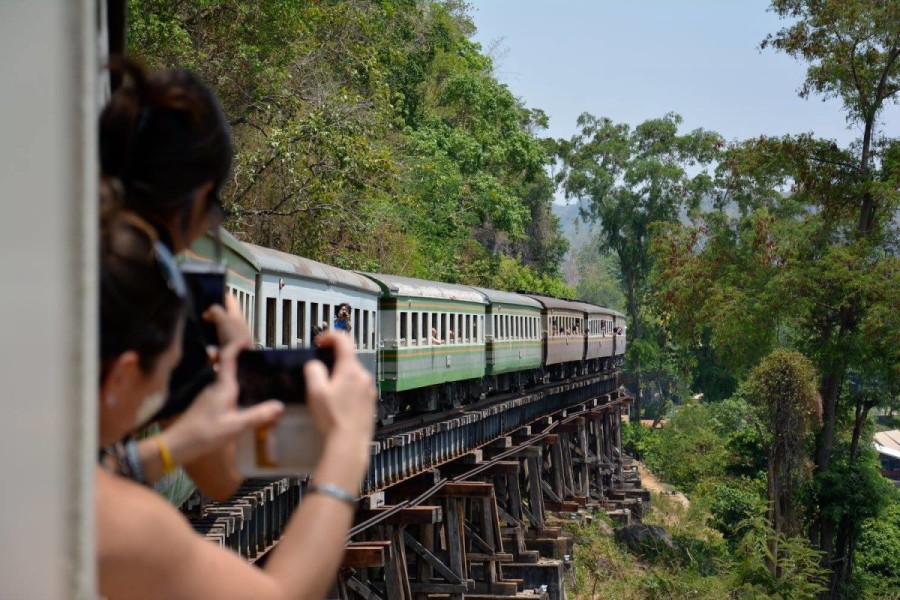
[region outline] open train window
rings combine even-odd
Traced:
[[[309,333],[310,337],[310,345],[311,347],[314,338],[313,331],[319,327],[320,323],[320,308],[318,303],[310,303],[310,321],[309,325],[310,329]]]
[[[266,298],[266,313],[265,317],[266,321],[266,347],[270,348],[274,348],[276,342],[275,338],[276,334],[276,298]]]
[[[361,344],[362,349],[369,349],[370,330],[370,326],[369,311],[363,311],[362,316],[362,346]]]
[[[309,345],[306,317],[306,302],[302,301],[298,301],[296,307],[297,336],[296,343],[298,347],[308,347]]]
[[[403,346],[406,345],[406,340],[408,336],[408,312],[399,312],[399,345]]]
[[[375,311],[370,311],[369,329],[370,341],[370,349],[377,349],[376,340],[376,334],[377,328],[376,323],[377,323]]]
[[[282,327],[281,344],[285,346],[291,347],[293,346],[292,333],[292,302],[288,299],[282,300]]]
[[[410,345],[417,345],[420,337],[420,314],[416,312],[411,313],[412,321],[412,325],[411,334],[409,339]]]

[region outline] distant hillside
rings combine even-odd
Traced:
[[[573,250],[587,242],[591,236],[591,224],[583,221],[579,215],[579,211],[582,206],[585,206],[587,201],[566,205],[562,205],[554,203],[552,206],[553,214],[560,218],[560,224],[563,234],[570,243],[570,251]]]

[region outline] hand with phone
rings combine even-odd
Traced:
[[[218,465],[220,477],[225,481],[240,480],[241,476],[236,470],[234,458],[234,441],[241,433],[270,425],[277,421],[284,412],[284,404],[274,399],[245,408],[237,408],[238,387],[236,381],[237,355],[249,345],[249,338],[234,340],[220,350],[216,380],[202,391],[188,409],[161,433],[176,463],[188,465],[199,459],[213,455],[213,462]]]
[[[307,394],[307,404],[315,426],[323,439],[322,457],[315,471],[315,480],[340,486],[346,490],[357,490],[365,474],[370,454],[370,447],[374,432],[376,405],[376,392],[372,376],[357,359],[351,337],[331,331],[318,336],[317,343],[322,348],[330,348],[334,354],[334,366],[330,375],[325,365],[319,361],[311,361],[304,366]]]
[[[258,475],[313,472],[334,438],[341,440],[338,449],[349,453],[354,464],[358,464],[357,453],[367,461],[374,420],[374,387],[371,376],[359,364],[352,347],[347,351],[348,337],[331,333],[317,337],[317,347],[306,349],[250,350],[242,352],[238,359],[239,405],[251,406],[274,397],[286,403],[284,415],[275,427],[261,428],[238,439],[238,467],[244,475]],[[359,443],[356,453],[350,448],[353,440]]]

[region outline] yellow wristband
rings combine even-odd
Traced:
[[[154,437],[158,448],[160,457],[162,464],[164,474],[167,475],[174,471],[176,467],[169,450],[161,434]]]

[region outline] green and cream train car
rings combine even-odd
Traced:
[[[483,396],[482,382],[485,372],[485,319],[487,300],[484,294],[470,287],[429,281],[399,276],[366,273],[381,289],[380,311],[382,344],[379,372],[382,412],[388,415],[410,411],[419,412],[460,405],[473,397]]]
[[[476,287],[488,300],[485,335],[486,349],[486,362],[485,383],[488,391],[506,391],[521,388],[542,381],[542,345],[541,304],[532,298],[519,294]]]

